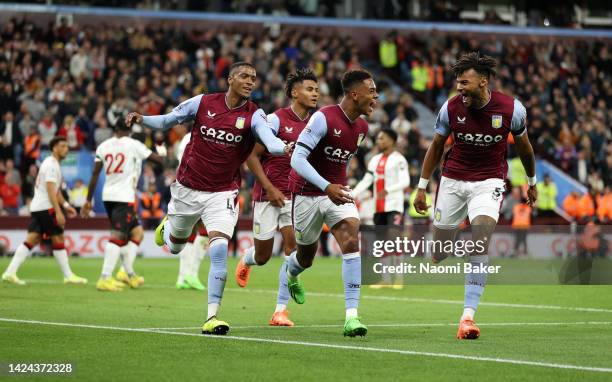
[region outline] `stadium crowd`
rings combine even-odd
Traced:
[[[604,221],[612,220],[612,139],[609,125],[612,121],[612,47],[609,41],[523,37],[494,38],[428,33],[426,38],[393,32],[366,49],[350,36],[310,34],[267,29],[258,34],[213,29],[185,31],[159,26],[71,26],[64,20],[43,28],[25,19],[13,19],[1,28],[0,42],[0,214],[27,215],[41,153],[55,134],[66,136],[71,150],[92,152],[98,144],[112,135],[115,122],[134,110],[146,115],[162,114],[192,95],[225,90],[229,64],[240,60],[254,62],[260,77],[251,98],[269,113],[285,104],[283,85],[286,74],[298,67],[312,66],[318,76],[321,94],[320,106],[335,103],[341,95],[340,77],[345,70],[366,66],[376,74],[380,95],[377,107],[370,119],[370,136],[351,163],[351,176],[354,184],[363,176],[366,162],[373,153],[373,138],[382,127],[389,127],[399,133],[398,148],[409,162],[414,186],[429,141],[416,127],[417,113],[413,103],[418,100],[436,111],[447,98],[453,95],[453,79],[448,68],[460,52],[475,49],[498,58],[500,65],[494,87],[521,100],[528,109],[530,138],[538,157],[548,160],[589,188],[589,195],[570,195],[581,201],[562,203],[569,215],[579,220],[588,220],[595,216]],[[169,185],[173,182],[178,161],[175,154],[180,139],[189,132],[189,126],[179,126],[164,134],[136,126],[134,134],[167,160],[163,169],[145,163],[139,185],[142,214],[149,219],[159,219],[169,199]],[[87,187],[78,180],[65,189],[74,206],[81,206]],[[255,178],[245,168],[242,200],[243,212],[249,212],[249,190]],[[547,211],[554,209],[549,196],[547,205],[538,205],[538,210]],[[513,181],[513,186],[521,186],[526,180]]]

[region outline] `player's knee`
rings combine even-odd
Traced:
[[[265,248],[263,249],[257,250],[256,249],[254,258],[257,265],[259,266],[263,265],[267,263],[271,257],[272,253],[272,248]]]
[[[285,255],[286,256],[292,255],[290,254],[297,249],[295,244],[292,245],[288,244],[284,244],[283,247],[283,251]]]
[[[344,239],[342,244],[341,245],[342,249],[342,253],[350,253],[359,252],[359,241],[358,237],[352,236],[352,235]]]
[[[130,236],[130,240],[136,242],[140,243],[143,240],[144,236],[144,232],[142,228],[142,227],[139,226],[131,231]]]
[[[124,232],[116,231],[112,231],[111,234],[111,238],[109,241],[123,242],[124,243],[126,242],[128,238],[126,234]]]

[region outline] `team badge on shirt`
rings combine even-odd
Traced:
[[[285,131],[288,133],[292,133],[293,131],[293,127],[285,126]]]
[[[498,128],[502,127],[502,116],[500,115],[493,115],[492,118],[492,127],[497,129]]]
[[[243,129],[244,127],[245,122],[245,118],[243,117],[238,117],[236,121],[235,126],[238,129]]]
[[[441,219],[441,210],[437,208],[436,208],[434,216],[435,221],[438,221],[438,223]]]
[[[360,133],[357,140],[357,146],[360,146],[363,141],[365,137],[365,134],[361,133]]]

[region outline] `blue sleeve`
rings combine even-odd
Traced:
[[[155,116],[143,116],[143,126],[157,130],[168,130],[176,125],[195,118],[203,95],[198,95],[183,102],[174,108],[171,113]]]
[[[307,159],[310,154],[310,150],[303,145],[297,145],[293,153],[291,159],[291,166],[297,173],[309,182],[313,184],[323,191],[324,191],[330,183],[321,176],[308,161]]]
[[[302,146],[311,151],[316,147],[319,142],[327,133],[327,126],[325,117],[323,113],[319,112],[315,112],[310,119],[308,123],[304,129],[300,134],[297,141],[297,146]]]
[[[258,109],[252,116],[251,125],[255,137],[261,141],[269,152],[273,155],[285,155],[285,143],[276,136],[271,125],[268,121],[266,115],[262,109]]]
[[[514,109],[512,117],[510,129],[513,136],[519,136],[523,135],[526,131],[526,110],[522,103],[516,99],[514,99]]]
[[[442,106],[437,116],[435,123],[435,132],[440,135],[446,137],[451,133],[450,128],[448,112],[448,100]]]
[[[267,116],[268,122],[269,122],[274,133],[274,135],[278,135],[278,132],[280,128],[280,121],[278,117],[275,113],[272,113]]]

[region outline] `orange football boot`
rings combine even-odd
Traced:
[[[457,339],[478,339],[480,335],[480,331],[478,327],[472,319],[462,319],[460,323],[457,334]]]
[[[243,288],[247,285],[251,270],[251,268],[245,264],[243,259],[241,259],[238,263],[236,268],[235,275],[236,281],[239,286]]]
[[[289,319],[287,310],[283,310],[285,311],[275,312],[269,322],[270,327],[271,326],[282,326],[293,327],[294,323]]]

